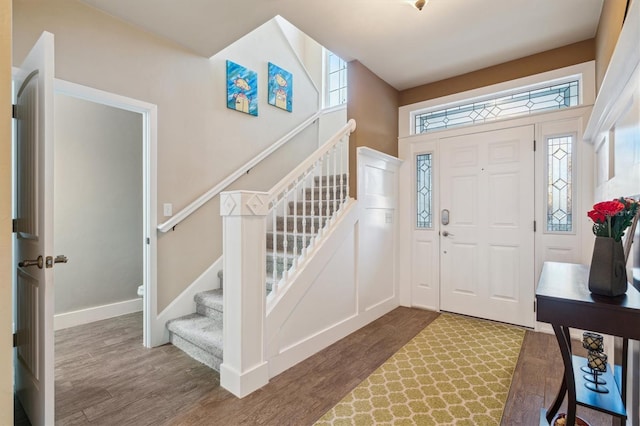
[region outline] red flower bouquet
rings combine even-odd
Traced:
[[[595,204],[592,210],[587,213],[588,217],[594,222],[593,229],[594,235],[604,237],[611,237],[616,241],[620,241],[625,231],[631,224],[640,207],[640,202],[630,198],[621,198],[609,201],[605,201]]]

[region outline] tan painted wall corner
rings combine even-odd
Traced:
[[[590,39],[518,59],[443,80],[404,90],[399,93],[399,102],[400,106],[416,103],[495,84],[590,61],[595,59],[595,39]]]
[[[628,1],[626,0],[606,0],[604,2],[596,34],[595,41],[596,77],[596,90],[598,93],[607,70],[623,25],[624,17]]]
[[[350,194],[356,198],[357,179],[356,158],[356,147],[366,146],[393,156],[397,156],[398,152],[397,140],[398,136],[398,91],[376,75],[358,61],[348,62],[348,90],[347,115],[348,119],[355,119],[357,127],[355,132],[350,136],[349,160],[350,186]]]

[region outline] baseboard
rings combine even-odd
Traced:
[[[154,331],[151,337],[151,346],[155,347],[169,342],[169,334],[165,326],[167,321],[196,312],[196,305],[193,297],[200,292],[216,289],[220,287],[219,283],[218,272],[223,268],[223,257],[221,256],[184,290],[158,315],[153,328]]]
[[[268,367],[268,363],[264,362],[259,365],[253,367],[241,373],[223,363],[220,367],[220,386],[224,388],[239,398],[242,398],[261,388],[269,382]]]
[[[119,316],[131,313],[143,311],[143,298],[137,298],[129,300],[70,312],[54,315],[54,330],[59,330]]]

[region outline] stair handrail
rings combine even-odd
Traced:
[[[271,202],[296,179],[300,176],[329,150],[341,140],[345,135],[349,135],[355,131],[356,127],[356,120],[351,119],[340,129],[325,143],[310,155],[301,163],[282,179],[268,192],[269,194],[268,200]]]
[[[213,198],[271,154],[316,121],[325,112],[321,110],[315,113],[311,116],[260,153],[255,157],[243,165],[205,193],[192,202],[169,219],[163,223],[157,226],[158,231],[165,233],[172,229],[181,222]]]

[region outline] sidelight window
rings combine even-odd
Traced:
[[[417,210],[417,228],[433,228],[432,217],[432,156],[431,152],[426,154],[421,154],[416,156],[417,184],[417,200],[416,204]]]

